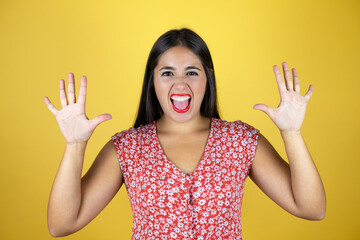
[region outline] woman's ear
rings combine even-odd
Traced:
[[[211,73],[213,74],[213,70],[214,69],[210,68]]]

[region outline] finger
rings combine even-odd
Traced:
[[[293,91],[293,81],[290,74],[287,63],[285,62],[282,63],[283,69],[283,73],[284,75],[287,88],[287,90],[292,91]]]
[[[307,101],[311,98],[313,91],[314,88],[313,85],[310,85],[308,90],[306,94],[305,93],[304,97],[306,100]]]
[[[282,97],[283,94],[287,91],[284,83],[283,78],[277,65],[274,65],[273,67],[273,71],[274,71],[277,82],[278,88],[280,93],[280,97]]]
[[[82,76],[81,81],[79,93],[78,99],[78,103],[86,105],[85,104],[86,100],[87,88],[87,80],[86,76]]]
[[[57,114],[58,110],[56,108],[51,102],[48,98],[49,97],[44,97],[44,99],[45,103],[50,111],[55,115]]]
[[[69,80],[68,89],[68,94],[69,104],[75,103],[75,88],[74,77],[73,73],[69,73],[68,76],[68,82]]]
[[[300,93],[300,85],[296,69],[294,68],[292,68],[292,72],[294,81],[294,88],[296,92]]]
[[[272,119],[273,119],[274,114],[274,110],[270,107],[264,104],[257,104],[253,106],[254,111],[255,110],[259,110],[262,111],[266,114]]]
[[[108,120],[112,119],[112,116],[109,114],[103,114],[101,115],[100,115],[91,120],[90,119],[91,128],[94,129],[101,123]]]
[[[63,79],[61,79],[59,84],[60,86],[60,100],[62,107],[66,107],[67,105],[67,99],[65,89],[65,83]]]

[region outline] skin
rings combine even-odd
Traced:
[[[284,144],[289,164],[284,161],[263,135],[259,135],[257,150],[249,176],[262,191],[281,207],[293,215],[306,219],[313,220],[321,220],[325,217],[326,207],[326,200],[325,191],[319,174],[308,150],[301,133],[301,128],[305,115],[307,104],[313,92],[313,87],[311,84],[307,92],[303,97],[300,93],[300,85],[296,69],[292,69],[293,80],[286,62],[282,63],[285,82],[277,65],[273,66],[274,71],[280,95],[280,103],[276,109],[274,109],[264,104],[257,104],[252,107],[256,110],[260,110],[267,114],[278,128],[281,134]]]
[[[118,160],[115,147],[111,140],[106,143],[85,175],[81,178],[85,151],[88,141],[96,127],[103,122],[111,119],[111,114],[103,114],[89,120],[85,113],[86,88],[87,80],[85,76],[82,77],[78,100],[75,99],[74,75],[69,73],[68,96],[66,96],[64,80],[60,80],[60,97],[62,109],[57,110],[46,96],[44,100],[49,110],[53,113],[66,140],[66,148],[53,184],[48,205],[48,226],[51,236],[66,236],[79,230],[85,226],[100,213],[116,194],[123,183],[123,177]],[[295,69],[292,69],[293,79],[292,79],[287,65],[284,61],[283,65],[284,81],[277,65],[273,67],[279,89],[281,101],[278,107],[274,109],[264,104],[255,104],[253,109],[262,111],[267,114],[278,128],[283,139],[289,163],[285,162],[262,134],[259,135],[256,153],[249,176],[262,191],[281,207],[293,215],[310,220],[320,220],[324,218],[326,209],[325,193],[321,179],[304,141],[301,134],[301,126],[304,119],[307,104],[313,92],[312,85],[305,95],[301,97],[299,80]],[[154,72],[154,83],[157,96],[164,112],[163,117],[156,122],[157,134],[161,145],[167,157],[181,170],[188,175],[196,169],[205,147],[210,129],[210,119],[205,118],[200,115],[200,105],[205,92],[206,78],[200,59],[189,50],[183,47],[174,47],[163,53]],[[191,95],[192,101],[189,111],[185,113],[177,113],[172,108],[169,96],[173,93],[187,93]],[[161,70],[165,65],[172,69]],[[193,65],[198,69],[187,69]]]
[[[203,154],[210,130],[210,119],[200,116],[200,108],[205,92],[207,79],[200,58],[187,48],[178,46],[170,49],[163,54],[154,70],[154,83],[156,95],[165,114],[156,123],[158,139],[167,158],[186,174],[192,173],[196,168]],[[170,99],[170,94],[183,94],[191,94],[191,102],[189,111],[185,113],[178,113],[173,108]]]

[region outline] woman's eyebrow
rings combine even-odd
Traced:
[[[201,71],[198,67],[194,66],[189,66],[184,69],[186,70],[195,69]]]
[[[170,66],[165,66],[161,68],[160,67],[159,71],[164,70],[175,70],[175,68]]]
[[[166,70],[175,70],[175,68],[170,66],[165,66],[161,68],[160,67],[159,71]],[[185,70],[189,70],[194,69],[201,71],[201,69],[195,66],[189,66],[185,68]]]

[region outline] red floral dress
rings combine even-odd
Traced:
[[[241,206],[245,181],[248,175],[255,155],[259,130],[241,121],[229,122],[212,118],[210,134],[202,157],[195,171],[189,175],[185,174],[167,159],[158,141],[155,122],[137,128],[133,128],[117,133],[112,137],[117,153],[132,210],[133,220],[132,239],[198,239],[242,239],[241,216]]]

